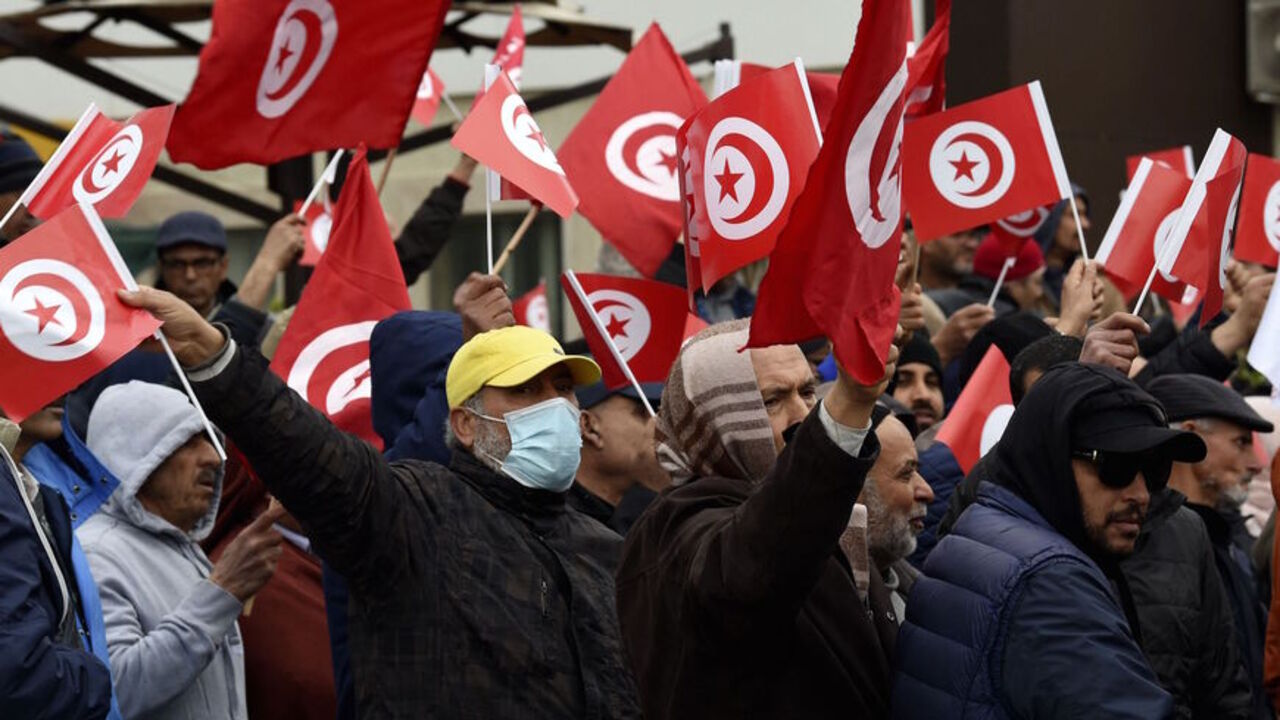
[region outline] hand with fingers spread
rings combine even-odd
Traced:
[[[961,308],[954,313],[932,339],[933,344],[938,352],[943,367],[961,354],[978,331],[995,317],[995,310],[987,305],[975,303]]]
[[[187,303],[167,291],[142,286],[138,291],[117,290],[120,301],[129,306],[146,310],[162,322],[161,331],[169,342],[180,364],[186,367],[195,367],[216,355],[227,343],[220,331],[211,324]],[[155,340],[150,340],[142,346],[157,349]]]
[[[1150,328],[1142,318],[1128,313],[1120,312],[1112,315],[1088,330],[1084,338],[1083,348],[1079,360],[1083,363],[1090,363],[1109,366],[1128,376],[1132,365],[1140,355],[1137,336],[1149,334]]]
[[[1096,319],[1101,313],[1104,297],[1104,287],[1098,276],[1098,267],[1096,261],[1086,261],[1078,258],[1071,267],[1063,282],[1060,312],[1056,328],[1061,334],[1083,337],[1091,319]]]
[[[258,592],[271,578],[282,550],[282,535],[273,529],[274,523],[288,513],[282,506],[273,502],[267,509],[240,532],[225,548],[210,576],[210,580],[244,603]]]
[[[465,342],[480,333],[493,329],[515,325],[515,319],[506,283],[498,276],[473,272],[457,289],[453,299],[455,308],[462,318],[463,338]]]

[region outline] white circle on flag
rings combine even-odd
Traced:
[[[286,380],[288,386],[315,406],[323,408],[327,414],[332,415],[340,411],[353,401],[371,397],[370,379],[367,372],[369,365],[367,354],[337,375],[327,388],[321,388],[314,396],[308,392],[312,378],[318,368],[330,355],[343,348],[368,342],[377,321],[364,321],[335,327],[320,334],[304,347],[295,360]],[[315,401],[323,397],[323,403]]]
[[[628,293],[615,290],[603,289],[590,293],[587,297],[587,301],[595,311],[603,326],[624,360],[629,361],[641,351],[648,339],[652,328],[652,319],[646,306],[636,297]]]
[[[1032,237],[1041,226],[1049,214],[1049,210],[1043,207],[1038,207],[1033,209],[1014,214],[998,221],[998,225],[1012,236],[1026,238]]]
[[[1161,220],[1153,237],[1153,249],[1155,261],[1158,263],[1169,240],[1169,236],[1177,222],[1180,208],[1176,208]],[[1159,270],[1159,274],[1167,283],[1179,283],[1178,278],[1163,270]]]
[[[703,181],[707,215],[715,232],[726,240],[741,240],[753,237],[775,222],[786,202],[790,179],[787,159],[779,144],[767,130],[750,120],[735,116],[722,119],[712,129],[707,140],[703,171]]]
[[[903,93],[907,80],[906,60],[886,85],[856,130],[848,148],[845,161],[845,191],[851,215],[863,243],[871,249],[878,249],[899,233],[902,218],[900,157],[903,129],[902,113]],[[879,168],[871,166],[877,157],[876,148],[883,143],[885,132],[891,132],[888,152]],[[887,125],[889,118],[897,116],[895,125]]]
[[[426,100],[431,99],[434,93],[434,83],[429,70],[423,74],[416,96],[418,100]]]
[[[332,227],[332,217],[327,213],[321,213],[312,220],[310,226],[310,232],[313,244],[322,253],[327,249],[327,245],[329,241]]]
[[[1226,223],[1221,233],[1219,262],[1218,267],[1218,280],[1220,288],[1225,289],[1227,285],[1227,278],[1225,269],[1230,260],[1231,244],[1240,195],[1241,188],[1238,184],[1230,202]]]
[[[88,163],[72,186],[73,197],[80,203],[95,204],[112,193],[130,173],[140,154],[144,139],[141,129],[136,124],[126,126],[116,133],[103,147],[93,160]]]
[[[680,201],[675,133],[684,121],[678,114],[665,111],[653,111],[636,115],[621,123],[610,136],[605,147],[605,162],[610,172],[620,183],[633,190],[657,199],[672,202]]]
[[[105,337],[106,312],[104,302],[94,285],[84,273],[68,263],[46,258],[23,261],[11,269],[0,280],[0,329],[12,345],[22,353],[39,360],[51,362],[64,362],[80,358],[96,349]]]
[[[265,118],[276,118],[285,114],[305,95],[329,59],[338,35],[338,22],[334,9],[327,0],[291,0],[277,21],[267,60],[261,73],[256,95],[256,110]]]
[[[509,141],[521,154],[535,163],[560,175],[564,175],[564,171],[520,95],[511,94],[503,101],[500,114],[503,129]]]
[[[935,140],[930,152],[929,165],[931,178],[942,197],[952,204],[965,209],[978,209],[990,206],[1000,200],[1011,187],[1015,175],[1016,160],[1011,144],[1001,132],[989,124],[976,121],[962,121],[948,128]]]
[[[550,333],[551,331],[549,320],[549,314],[548,303],[545,295],[538,295],[531,299],[526,308],[525,317],[525,324],[530,327]]]
[[[1001,438],[1014,412],[1014,406],[1010,404],[1002,404],[993,409],[984,422],[980,438],[980,457],[987,454]]]
[[[1280,253],[1280,180],[1272,185],[1267,194],[1263,206],[1263,219],[1265,235],[1269,243],[1274,250]]]

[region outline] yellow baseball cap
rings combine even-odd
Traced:
[[[570,369],[576,386],[595,384],[601,377],[600,367],[586,356],[567,355],[555,338],[542,331],[522,325],[515,325],[478,334],[463,345],[453,357],[446,375],[446,393],[450,408],[457,408],[484,386],[511,387],[524,383],[554,365],[563,363]]]

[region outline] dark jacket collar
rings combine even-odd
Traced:
[[[565,494],[525,487],[509,477],[494,471],[482,463],[472,453],[462,450],[453,450],[449,468],[495,506],[504,511],[528,520],[552,520],[563,515],[566,507]]]
[[[566,501],[569,506],[607,526],[609,526],[615,512],[615,507],[591,492],[579,483],[575,481],[566,495]]]
[[[1215,509],[1208,506],[1187,502],[1186,506],[1197,513],[1203,522],[1213,545],[1220,548],[1230,545],[1230,528],[1226,519]]]

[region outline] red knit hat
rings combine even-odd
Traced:
[[[978,247],[974,256],[973,266],[975,274],[994,280],[998,278],[1005,262],[1006,258],[1010,257],[1007,247],[995,234],[988,234]],[[1022,245],[1016,256],[1015,262],[1006,275],[1006,281],[1013,281],[1025,278],[1045,265],[1041,250],[1033,239],[1028,238]]]

